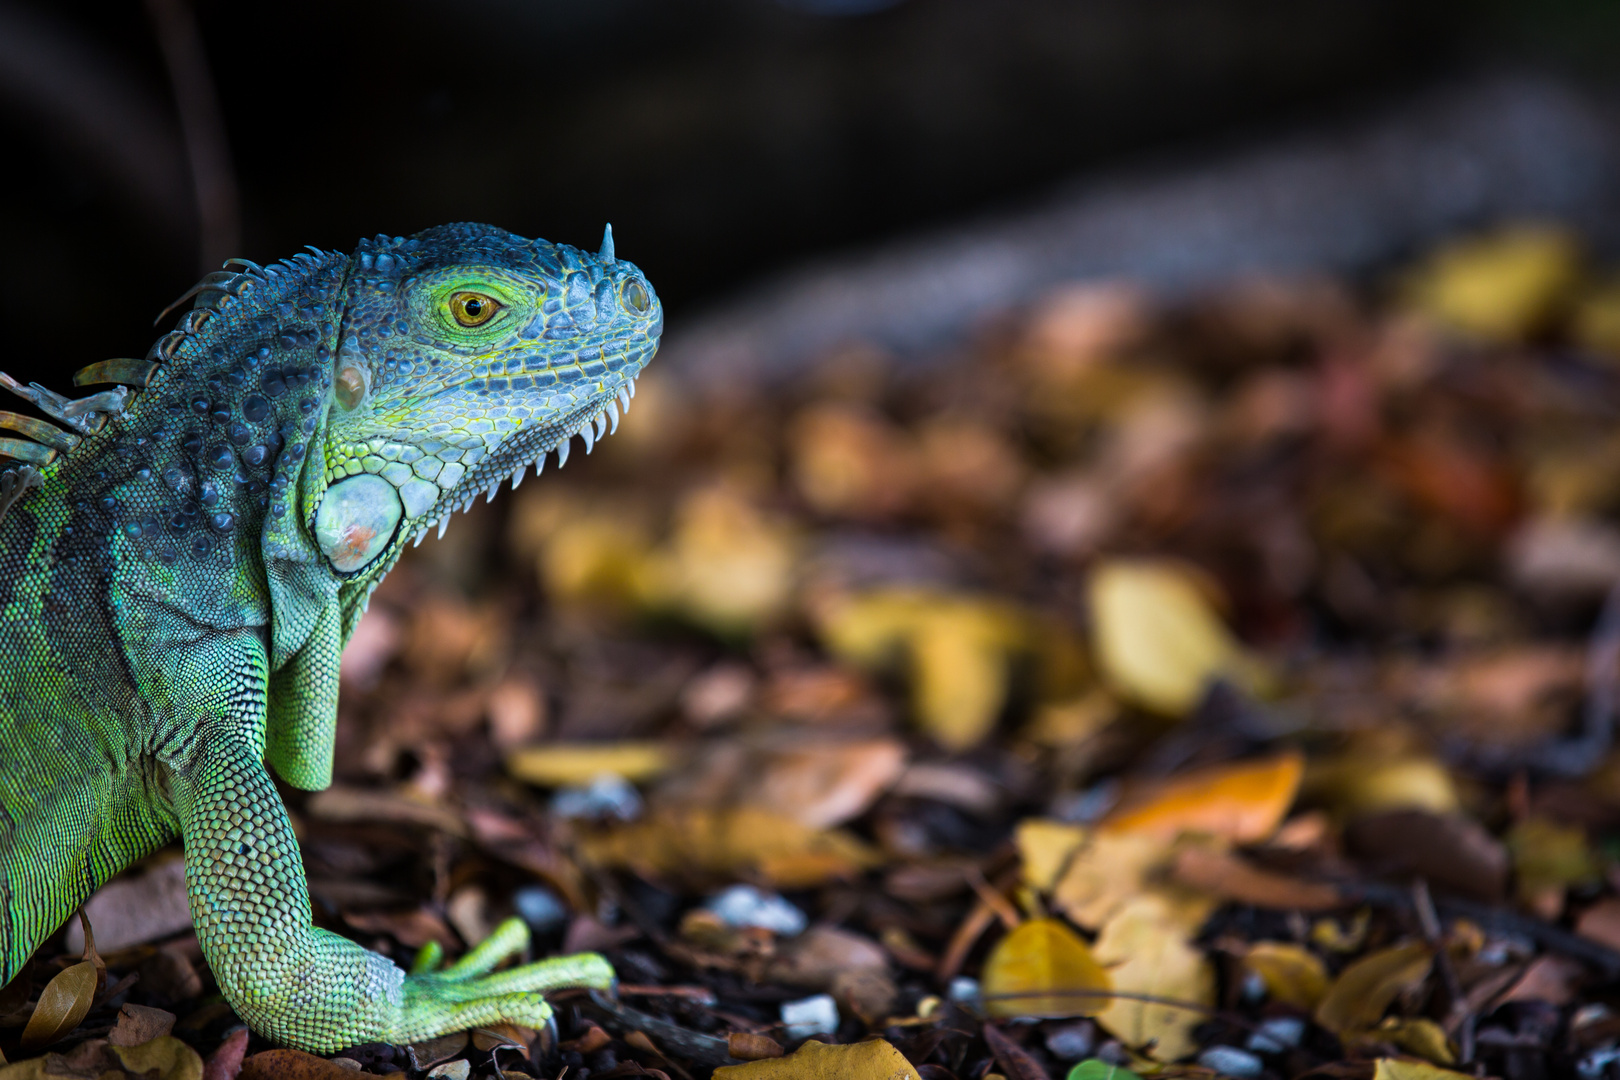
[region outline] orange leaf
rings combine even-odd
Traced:
[[[1303,772],[1303,757],[1295,751],[1267,760],[1199,769],[1171,779],[1145,798],[1128,804],[1105,819],[1102,826],[1112,830],[1154,834],[1171,838],[1183,832],[1206,833],[1241,843],[1261,841],[1273,834],[1293,803]]]

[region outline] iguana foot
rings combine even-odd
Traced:
[[[538,1029],[551,1024],[552,1009],[542,996],[546,991],[572,987],[611,988],[616,980],[613,969],[603,957],[592,952],[553,958],[490,974],[491,970],[502,961],[525,950],[529,942],[529,928],[518,918],[504,921],[490,936],[449,967],[438,969],[443,952],[434,943],[423,949],[404,983],[402,1001],[395,1030],[389,1033],[389,1040],[398,1043],[417,1041],[451,1032],[494,1023],[511,1023]]]

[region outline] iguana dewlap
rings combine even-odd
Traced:
[[[188,293],[195,305],[143,360],[110,360],[80,371],[76,385],[121,384],[77,401],[0,379],[70,429],[3,412],[0,425],[32,439],[0,438],[0,454],[23,463],[0,482],[0,636],[0,975],[0,984],[111,874],[178,835],[183,841],[191,910],[201,947],[227,1000],[257,1032],[290,1045],[322,1052],[370,1041],[402,1042],[501,1020],[539,1027],[551,1014],[540,992],[563,985],[607,986],[614,973],[598,955],[564,957],[489,974],[528,940],[515,919],[447,970],[402,972],[391,960],[314,926],[298,844],[269,772],[305,790],[330,783],[340,653],[371,592],[407,544],[469,504],[582,437],[587,449],[617,421],[662,333],[662,308],[640,271],[614,257],[610,234],[598,254],[463,223],[361,244],[352,256],[319,251],[266,267],[234,260]]]

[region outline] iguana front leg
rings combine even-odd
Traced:
[[[400,1043],[499,1021],[542,1027],[552,1015],[542,992],[565,986],[607,987],[613,980],[613,970],[601,956],[581,953],[487,975],[497,963],[527,946],[527,929],[513,919],[457,964],[443,971],[406,974],[389,959],[311,924],[309,898],[297,842],[283,804],[250,740],[222,725],[200,728],[189,761],[171,774],[172,795],[182,830],[190,904],[201,947],[224,994],[244,1021],[258,1032],[293,1047],[326,1052],[371,1041]]]

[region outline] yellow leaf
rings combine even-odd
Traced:
[[[1456,1063],[1455,1054],[1442,1028],[1434,1021],[1424,1017],[1397,1019],[1392,1017],[1386,1019],[1376,1030],[1377,1037],[1392,1043],[1403,1050],[1441,1065],[1451,1065]]]
[[[614,743],[553,743],[520,748],[511,752],[506,761],[508,771],[517,778],[536,785],[553,787],[586,784],[603,775],[615,775],[633,783],[651,779],[670,769],[673,757],[658,743],[625,741]]]
[[[1580,276],[1580,254],[1574,238],[1563,228],[1523,224],[1483,236],[1456,242],[1440,249],[1410,280],[1410,295],[1418,309],[1459,330],[1497,341],[1518,341],[1540,329],[1576,286]]]
[[[674,530],[670,542],[649,556],[637,573],[637,592],[646,606],[672,610],[719,634],[747,633],[784,613],[791,595],[797,543],[791,529],[760,511],[736,492],[724,487],[711,487],[688,496],[676,510]]]
[[[1514,825],[1504,839],[1513,858],[1521,900],[1549,890],[1562,891],[1568,887],[1586,884],[1596,880],[1602,872],[1588,845],[1584,831],[1578,827],[1563,826],[1542,817],[1530,817]]]
[[[1030,618],[1019,609],[997,601],[916,589],[888,589],[824,602],[817,613],[818,630],[826,647],[838,658],[861,667],[882,668],[903,659],[908,666],[913,710],[918,724],[946,749],[957,751],[971,748],[989,735],[1007,699],[1013,655],[1030,647]]]
[[[719,1067],[713,1074],[714,1080],[921,1080],[918,1072],[897,1049],[883,1039],[873,1039],[861,1043],[832,1045],[813,1040],[806,1042],[791,1056],[749,1062],[741,1065]]]
[[[1189,927],[1190,918],[1201,911],[1205,916],[1213,905],[1191,906],[1157,893],[1143,893],[1132,898],[1103,926],[1092,953],[1099,962],[1109,966],[1114,991],[1186,1003],[1193,1008],[1117,997],[1096,1016],[1097,1021],[1129,1046],[1140,1047],[1153,1043],[1153,1059],[1167,1063],[1182,1058],[1197,1048],[1191,1030],[1206,1020],[1215,995],[1214,971],[1205,956],[1189,940],[1203,916]]]
[[[1060,874],[1087,838],[1088,830],[1081,826],[1043,819],[1025,819],[1015,827],[1015,841],[1022,863],[1022,876],[1025,884],[1041,892],[1050,891],[1056,883]]]
[[[1441,1068],[1422,1062],[1391,1058],[1379,1058],[1376,1062],[1374,1080],[1468,1080],[1469,1074]]]
[[[1107,997],[1080,991],[1107,991],[1110,987],[1109,975],[1094,958],[1086,943],[1059,919],[1043,918],[1023,922],[998,943],[986,959],[980,978],[987,1012],[997,1018],[1092,1016],[1107,1004]]]
[[[128,1072],[139,1075],[155,1073],[155,1080],[202,1080],[203,1062],[197,1052],[184,1042],[174,1036],[164,1035],[135,1046],[114,1046],[114,1051]]]
[[[1170,562],[1144,560],[1101,561],[1093,571],[1088,584],[1097,660],[1106,680],[1122,698],[1153,711],[1178,718],[1187,715],[1200,700],[1212,678],[1223,677],[1249,687],[1259,681],[1258,668],[1223,626],[1192,574]]]
[[[1385,758],[1374,755],[1351,754],[1319,766],[1313,765],[1308,787],[1331,800],[1340,812],[1351,815],[1402,809],[1419,809],[1441,814],[1457,811],[1461,803],[1451,773],[1440,761],[1424,756],[1400,756]]]
[[[1272,1000],[1307,1010],[1313,1010],[1325,995],[1328,987],[1328,977],[1324,963],[1318,956],[1301,946],[1282,941],[1259,941],[1249,947],[1243,958],[1244,966],[1262,979]]]
[[[30,1051],[48,1046],[77,1027],[88,1012],[96,992],[97,976],[95,965],[88,960],[64,969],[52,978],[41,993],[38,1003],[25,1028],[21,1041],[22,1048]]]
[[[1316,1010],[1316,1019],[1324,1027],[1342,1037],[1374,1027],[1397,996],[1420,983],[1427,977],[1433,962],[1433,950],[1424,943],[1414,942],[1374,952],[1352,963],[1341,971]]]
[[[1295,751],[1267,760],[1200,769],[1169,780],[1148,798],[1110,814],[1103,822],[1103,829],[1143,833],[1172,838],[1183,832],[1205,833],[1240,843],[1254,843],[1271,837],[1294,801],[1303,771],[1303,757]]]
[[[1090,928],[1099,927],[1133,897],[1142,891],[1149,876],[1167,866],[1172,854],[1171,842],[1152,835],[1093,830],[1086,842],[1074,854],[1052,890],[1053,904],[1079,926]]]

